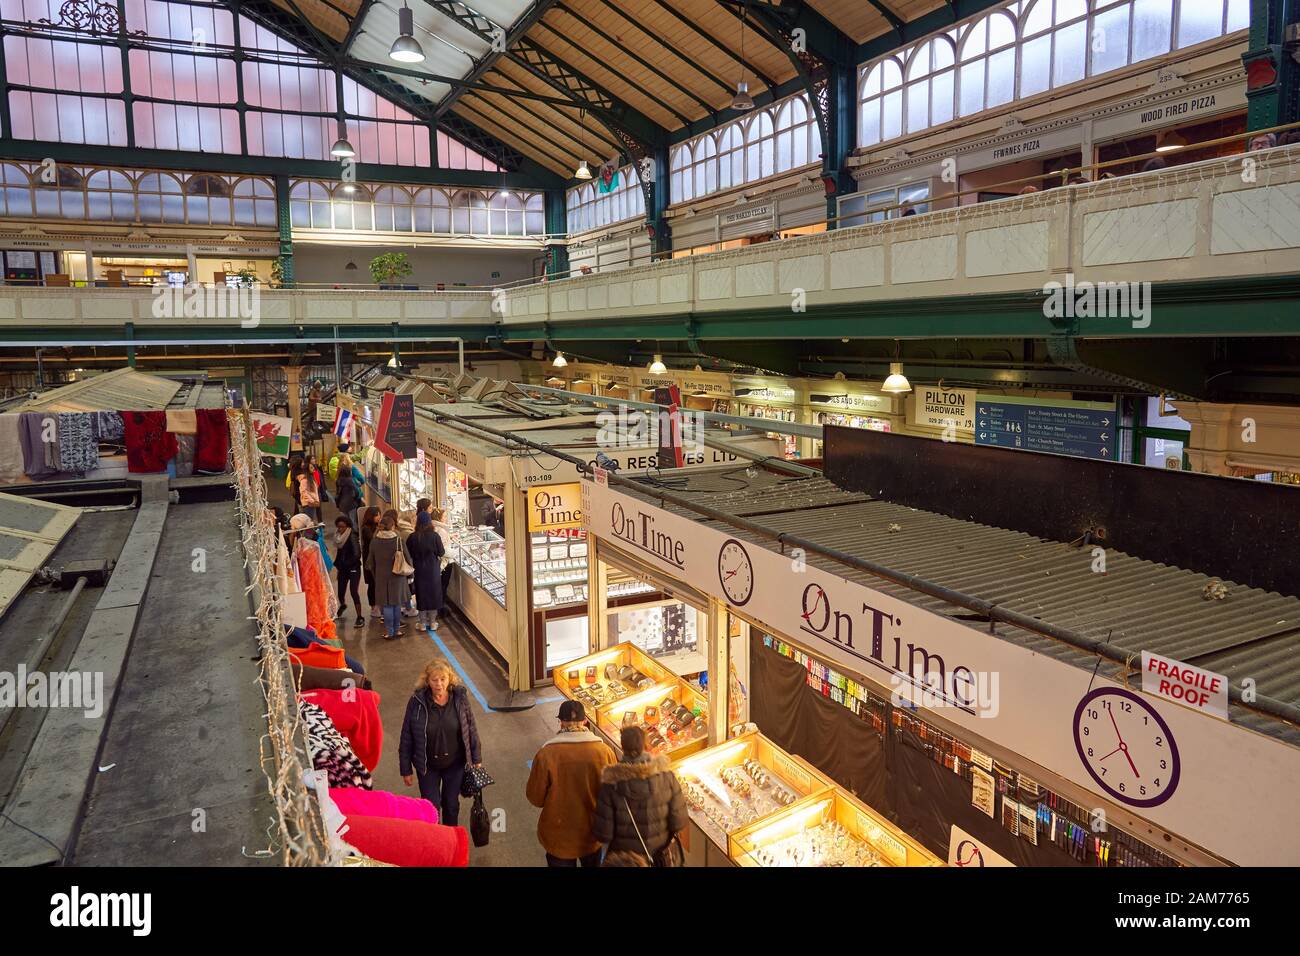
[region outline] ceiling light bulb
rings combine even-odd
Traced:
[[[662,374],[667,371],[666,366],[662,360],[661,354],[655,354],[653,360],[648,367],[648,371],[652,374]]]
[[[584,158],[580,163],[574,174],[575,178],[581,180],[588,180],[592,179],[592,173],[587,162]]]
[[[742,80],[738,82],[736,92],[731,103],[731,109],[738,111],[745,111],[753,109],[755,104],[749,92],[747,81]]]
[[[567,361],[561,352],[557,352],[553,361],[553,367],[560,368],[567,366]]]
[[[357,190],[356,184],[349,182],[345,182],[342,187],[342,192],[349,194],[355,194]]]
[[[1188,145],[1187,139],[1176,131],[1167,131],[1159,136],[1156,148],[1156,152],[1162,153],[1175,151],[1183,148]]]
[[[400,364],[398,357],[395,353],[389,360],[387,364],[388,368],[398,368]]]
[[[890,373],[881,387],[881,391],[893,394],[903,394],[913,391],[909,381],[903,373],[903,363],[894,361],[890,366]]]
[[[395,61],[406,63],[417,63],[425,61],[425,53],[417,40],[413,37],[413,11],[405,6],[398,11],[399,23],[399,35],[390,49],[389,58]]]

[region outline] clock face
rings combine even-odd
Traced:
[[[720,549],[718,561],[718,571],[720,583],[730,602],[737,606],[744,606],[753,594],[754,579],[752,563],[747,552],[741,543],[734,539],[728,539]]]
[[[1125,804],[1136,807],[1152,807],[1163,803],[1173,795],[1180,778],[1180,761],[1177,747],[1166,721],[1151,705],[1136,693],[1118,688],[1100,688],[1085,695],[1076,709],[1074,720],[1074,738],[1079,757],[1093,778],[1105,792]]]

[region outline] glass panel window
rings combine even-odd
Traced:
[[[1178,47],[1182,48],[1211,39],[1220,35],[1222,31],[1224,11],[1223,0],[1196,0],[1192,2],[1184,0],[1179,4]]]
[[[1133,6],[1133,61],[1137,62],[1167,53],[1171,48],[1173,0],[1136,0]]]

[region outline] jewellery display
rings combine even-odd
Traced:
[[[563,606],[586,602],[587,560],[587,545],[585,540],[534,532],[530,536],[531,571],[534,590],[534,607]]]
[[[504,606],[505,602],[506,572],[505,541],[492,530],[487,528],[462,527],[451,530],[447,551],[462,572]]]
[[[839,823],[832,821],[808,829],[757,849],[752,854],[758,865],[768,867],[794,866],[829,867],[845,866],[856,867],[886,866],[881,856],[866,843],[858,839]]]

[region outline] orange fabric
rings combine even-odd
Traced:
[[[382,751],[383,728],[379,712],[380,695],[374,691],[357,688],[339,689],[318,689],[301,693],[300,699],[317,705],[328,715],[338,731],[347,738],[357,756],[366,767],[373,772],[378,764]]]
[[[298,548],[298,565],[302,588],[306,596],[307,625],[320,637],[326,640],[337,640],[337,633],[330,609],[331,588],[328,576],[324,571],[317,542],[313,539],[306,539]]]
[[[305,649],[289,647],[289,653],[295,656],[302,665],[306,666],[336,669],[347,669],[344,649],[330,647],[314,642]]]

